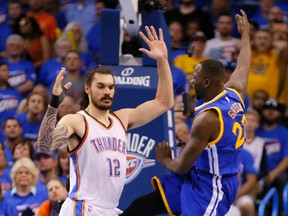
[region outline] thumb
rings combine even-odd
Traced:
[[[69,82],[65,84],[64,87],[67,91],[72,85],[72,84],[73,83]]]

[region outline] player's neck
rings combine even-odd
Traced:
[[[96,107],[92,106],[88,106],[85,110],[86,112],[94,118],[96,119],[105,125],[109,124],[110,123],[109,116],[109,110],[106,111],[104,110],[97,109]]]

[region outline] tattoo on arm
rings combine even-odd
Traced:
[[[43,119],[41,125],[38,135],[37,146],[37,150],[40,151],[49,152],[52,150],[53,136],[54,131],[57,119],[56,120],[57,114],[57,109],[53,108],[54,107],[49,106]]]
[[[68,129],[66,125],[60,125],[56,127],[54,131],[54,134],[53,139],[54,137],[52,144],[52,150],[58,149],[58,148],[62,146],[62,145],[67,143],[68,131]]]

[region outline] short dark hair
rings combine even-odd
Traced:
[[[6,124],[9,120],[13,120],[17,121],[18,125],[22,128],[22,126],[20,122],[17,118],[13,117],[9,117],[6,119],[5,120],[2,125],[3,130],[4,129],[6,125]]]
[[[210,75],[218,76],[223,74],[224,71],[225,73],[225,69],[223,63],[217,60],[213,59],[208,59],[206,60],[205,60],[200,63],[202,66],[202,71],[209,74]]]

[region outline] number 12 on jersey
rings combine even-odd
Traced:
[[[109,170],[109,177],[116,177],[120,176],[120,161],[118,159],[114,159],[108,158],[105,160],[108,162]]]

